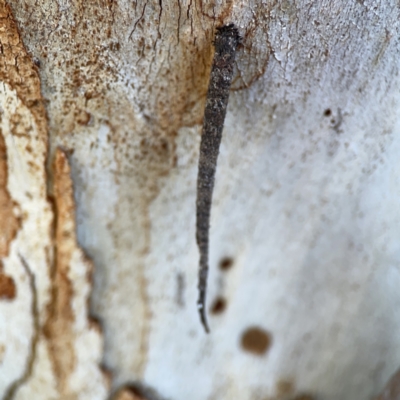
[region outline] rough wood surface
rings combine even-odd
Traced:
[[[126,384],[155,399],[282,399],[363,400],[377,397],[400,364],[400,266],[400,150],[399,5],[397,0],[305,0],[161,1],[137,0],[0,0],[0,280],[0,392],[5,399],[106,399],[113,395],[131,396]],[[211,218],[209,300],[211,336],[203,334],[196,309],[198,253],[195,236],[195,204],[198,151],[216,27],[230,22],[238,26],[243,42],[237,53],[232,87],[218,163]],[[102,331],[89,317],[89,313],[100,321]]]

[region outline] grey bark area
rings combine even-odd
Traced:
[[[398,389],[400,310],[400,73],[400,7],[397,0],[275,0],[167,1],[0,0],[0,218],[9,228],[0,230],[0,397],[39,400],[61,399],[104,400],[158,399],[345,400],[396,399]],[[210,216],[207,293],[205,306],[211,333],[205,336],[197,310],[199,249],[196,242],[196,187],[203,119],[214,54],[213,42],[216,28],[233,23],[243,39],[236,52],[230,92],[220,147]]]
[[[204,115],[203,126],[200,148],[199,163],[197,183],[196,216],[196,236],[200,254],[198,290],[199,289],[198,307],[202,324],[205,330],[209,332],[205,308],[208,271],[209,237],[209,224],[215,175],[219,150],[225,118],[233,72],[235,56],[240,37],[237,28],[232,24],[218,28],[214,39],[215,51],[212,65]]]

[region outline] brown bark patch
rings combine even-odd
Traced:
[[[10,243],[16,235],[21,223],[20,219],[15,216],[14,209],[16,205],[9,193],[7,187],[8,176],[7,159],[7,153],[3,135],[0,133],[0,219],[1,223],[0,238],[0,258],[5,258],[8,254]]]
[[[35,118],[37,123],[43,127],[42,132],[47,135],[45,113],[40,90],[40,80],[34,65],[23,45],[14,19],[10,8],[4,0],[0,0],[0,81],[7,83],[10,87],[16,91],[18,96],[25,105],[29,107]],[[8,255],[10,243],[15,237],[21,226],[21,219],[15,215],[14,209],[18,206],[11,197],[7,189],[8,179],[7,150],[3,134],[0,131],[0,219],[1,223],[0,236],[0,259]],[[16,287],[13,279],[3,274],[1,264],[0,269],[0,298],[13,299],[16,295]],[[16,130],[12,133],[18,134],[18,113],[16,113],[11,121]]]
[[[14,281],[11,277],[7,276],[0,271],[0,300],[3,299],[11,300],[15,298],[16,294],[16,287]]]
[[[22,41],[14,18],[11,9],[5,0],[0,0],[0,81],[6,82],[12,88],[16,91],[18,96],[21,100],[30,110],[34,116],[38,125],[46,124],[45,111],[40,88],[40,80],[36,66],[27,52]],[[46,133],[46,128],[41,132]]]
[[[0,133],[0,219],[1,223],[0,236],[0,259],[5,257],[8,255],[10,243],[14,238],[21,224],[20,220],[14,213],[15,204],[10,195],[7,188],[8,175],[7,158],[7,152],[3,135]],[[0,299],[6,299],[10,300],[16,297],[16,286],[13,279],[3,273],[3,266],[0,262]]]
[[[54,165],[54,204],[56,220],[55,225],[55,260],[52,273],[52,299],[49,306],[49,314],[44,330],[49,348],[60,395],[69,395],[68,380],[75,367],[75,355],[73,326],[74,322],[74,314],[72,309],[73,287],[68,275],[72,254],[76,247],[75,230],[75,209],[72,184],[70,177],[70,168],[65,154],[57,150]]]

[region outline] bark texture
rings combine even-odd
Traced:
[[[4,399],[159,399],[362,400],[374,398],[396,399],[396,376],[384,393],[384,385],[400,366],[400,238],[400,145],[399,4],[397,0],[320,0],[147,1],[109,0],[0,0],[0,363],[0,393]],[[215,27],[234,23],[243,39],[237,53],[213,196],[210,237],[208,307],[212,335],[204,335],[197,313],[196,179],[203,114],[213,54]]]

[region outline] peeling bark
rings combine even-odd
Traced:
[[[95,341],[94,351],[99,351],[101,332],[100,328],[94,320],[88,319],[88,294],[92,283],[91,278],[93,266],[78,247],[76,239],[75,207],[72,182],[70,176],[70,167],[65,152],[57,150],[54,162],[54,184],[53,188],[54,196],[55,228],[55,251],[54,264],[51,278],[52,284],[52,295],[48,307],[48,316],[43,329],[54,371],[59,397],[67,399],[84,399],[88,396],[106,396],[107,379],[98,366],[98,371],[91,371],[91,379],[96,381],[90,384],[86,383],[77,383],[77,372],[84,366],[90,369],[93,359],[82,359],[82,351],[89,345],[88,340]],[[97,388],[92,388],[93,384],[97,385]],[[96,359],[99,364],[100,359]]]
[[[8,179],[7,158],[6,148],[3,136],[0,131],[0,219],[2,222],[2,228],[0,234],[0,257],[3,258],[8,255],[10,242],[13,240],[21,224],[20,218],[17,217],[14,210],[17,206],[12,200],[8,191],[7,184]]]
[[[49,349],[50,356],[52,360],[60,394],[66,398],[70,398],[69,378],[76,366],[76,358],[74,344],[74,314],[72,308],[73,286],[70,280],[70,265],[73,251],[76,246],[74,227],[75,214],[74,209],[72,184],[69,174],[69,167],[64,153],[58,152],[54,164],[54,200],[55,222],[55,259],[51,278],[52,284],[52,293],[48,311],[48,318],[44,326],[44,332]]]
[[[10,300],[14,298],[16,294],[16,287],[13,278],[4,274],[3,269],[3,264],[1,260],[8,255],[10,243],[14,238],[20,226],[21,222],[20,218],[16,215],[15,210],[17,208],[17,204],[12,200],[7,187],[8,178],[7,153],[3,135],[0,130],[0,218],[1,224],[0,237],[0,299],[5,299]]]

